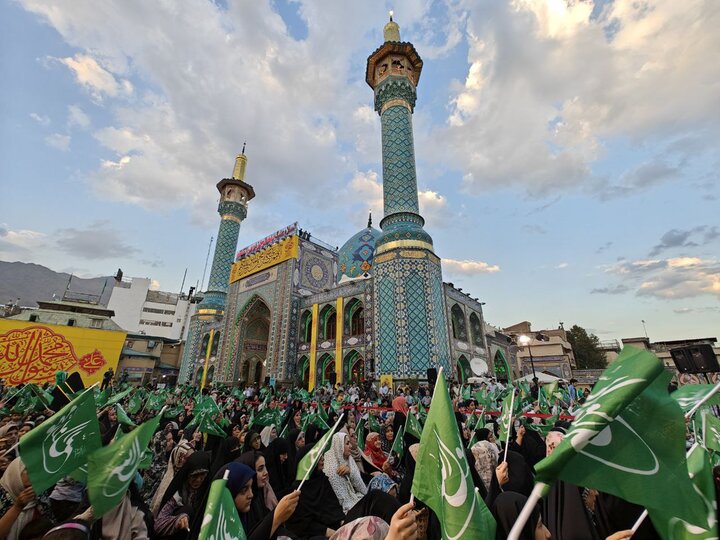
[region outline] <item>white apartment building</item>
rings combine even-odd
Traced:
[[[142,334],[174,340],[184,339],[187,333],[185,328],[186,322],[193,313],[189,313],[191,301],[186,294],[182,294],[151,290],[151,279],[134,277],[130,279],[116,279],[114,287],[107,308],[115,311],[115,316],[111,319],[129,333]]]

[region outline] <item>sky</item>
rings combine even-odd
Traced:
[[[578,324],[605,340],[643,335],[643,319],[651,341],[720,335],[720,31],[720,3],[715,0],[565,0],[412,0],[344,2],[333,0],[122,1],[104,0],[12,0],[0,3],[0,260],[32,262],[85,277],[115,274],[152,278],[162,290],[179,291],[187,267],[186,289],[201,282],[209,241],[218,231],[216,182],[232,173],[235,156],[247,141],[247,180],[256,190],[238,239],[240,248],[293,222],[336,247],[365,226],[371,208],[376,226],[383,214],[380,125],[364,75],[367,56],[380,45],[388,10],[393,8],[404,41],[413,42],[424,63],[413,122],[421,212],[443,263],[443,278],[483,301],[487,322],[502,327],[528,319],[536,330]]]

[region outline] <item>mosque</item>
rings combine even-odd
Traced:
[[[490,358],[483,322],[482,304],[450,283],[443,283],[441,263],[419,212],[412,120],[423,62],[413,45],[400,39],[399,25],[391,19],[384,27],[384,43],[368,57],[365,79],[374,92],[374,107],[381,121],[384,215],[377,230],[369,219],[366,227],[350,238],[339,250],[319,240],[293,224],[235,253],[241,223],[247,216],[249,202],[255,197],[254,188],[244,180],[247,162],[244,151],[237,157],[232,177],[218,182],[221,220],[207,289],[191,320],[178,382],[241,384],[264,381],[300,385],[310,390],[327,382],[344,384],[392,376],[394,381],[425,380],[441,367],[448,378],[461,379],[508,369]]]

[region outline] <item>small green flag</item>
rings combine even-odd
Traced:
[[[395,436],[390,452],[391,456],[396,455],[397,459],[395,462],[396,465],[401,461],[404,454],[404,441],[403,437],[404,433],[403,426],[400,426],[398,432]]]
[[[707,517],[707,524],[702,527],[695,526],[675,517],[670,517],[660,511],[650,510],[649,515],[656,529],[664,540],[717,540],[718,536],[716,505],[716,499],[710,457],[706,451],[696,443],[687,453],[688,470],[696,491],[701,497]]]
[[[303,458],[299,461],[297,465],[296,480],[302,481],[308,477],[317,464],[319,457],[325,453],[331,444],[332,438],[340,421],[341,416],[332,428],[327,431],[323,436]]]
[[[310,422],[314,424],[317,427],[322,430],[325,430],[330,428],[326,421],[318,414],[314,414],[310,415]]]
[[[135,427],[136,425],[129,417],[125,411],[119,403],[115,403],[115,408],[118,421],[120,424],[131,427]]]
[[[94,399],[93,390],[89,388],[42,423],[20,438],[19,453],[27,470],[30,481],[36,493],[41,493],[86,462],[88,454],[102,446]]]
[[[366,422],[364,418],[361,418],[356,427],[356,432],[358,448],[362,452],[364,451],[365,443],[365,424]]]
[[[199,432],[224,438],[228,436],[217,423],[212,418],[210,413],[206,412],[202,412],[195,416],[192,420],[186,427],[186,431],[196,426]]]
[[[409,433],[415,437],[419,440],[421,437],[422,432],[422,428],[417,418],[412,412],[408,412],[407,414],[405,426],[405,432]]]
[[[671,397],[676,400],[685,414],[692,409],[694,405],[702,399],[713,389],[714,385],[708,384],[688,384],[682,386],[671,394]],[[716,405],[720,405],[720,393],[716,393],[703,404],[703,407]]]
[[[88,459],[88,480],[87,489],[90,501],[96,518],[101,516],[119,504],[145,456],[145,452],[159,424],[161,415],[156,416],[114,442],[91,453]]]
[[[684,447],[685,423],[682,411],[675,400],[668,395],[667,388],[671,375],[651,352],[627,346],[618,357],[602,374],[585,403],[577,412],[571,428],[563,440],[548,457],[536,464],[537,480],[548,485],[558,479],[612,494],[649,509],[666,512],[668,517],[675,516],[697,526],[706,525],[706,518],[700,510],[697,494],[688,476]],[[667,486],[672,486],[673,496],[667,497]]]
[[[133,391],[133,388],[129,388],[114,395],[109,398],[106,404],[108,406],[113,405],[121,401]]]
[[[714,451],[720,451],[720,420],[707,410],[702,410],[702,433],[704,445],[707,448]]]
[[[412,493],[434,511],[441,525],[443,539],[495,539],[496,523],[490,511],[475,490],[469,466],[457,427],[452,405],[445,380],[441,370],[438,376],[430,409],[420,442],[416,463],[416,470],[412,486]]]
[[[111,387],[107,386],[104,390],[98,392],[95,397],[96,405],[98,409],[102,408],[107,404],[111,391]]]
[[[499,425],[499,438],[503,441],[507,440],[508,435],[511,431],[514,405],[515,402],[514,397],[514,392],[511,391],[504,399],[501,405],[501,409],[502,413],[498,421]]]
[[[368,415],[368,419],[367,426],[370,431],[377,432],[379,433],[381,431],[381,427],[376,418],[372,413],[373,412],[369,412]]]
[[[128,411],[131,414],[137,414],[142,406],[143,398],[142,393],[138,392],[133,394],[130,399],[128,405]]]
[[[246,535],[237,510],[230,492],[226,487],[227,481],[225,478],[214,480],[211,485],[199,535],[199,540],[246,540]]]
[[[327,412],[323,406],[321,405],[323,404],[318,404],[317,411],[316,411],[319,417],[320,417],[327,425],[329,421],[329,417]]]
[[[468,442],[467,448],[470,449],[471,449],[473,445],[477,442],[477,432],[475,431],[473,431],[470,439]]]
[[[278,410],[274,408],[265,408],[261,410],[254,416],[252,425],[259,425],[263,426],[278,425],[279,423],[278,414]]]

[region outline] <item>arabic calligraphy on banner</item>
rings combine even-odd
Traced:
[[[54,382],[56,371],[79,372],[86,386],[101,381],[103,372],[109,367],[116,369],[126,334],[121,332],[85,328],[44,325],[25,321],[0,319],[0,378],[4,378],[7,384],[37,383]]]
[[[265,269],[269,268],[287,260],[298,257],[299,236],[292,236],[255,254],[240,260],[233,264],[230,277],[230,284],[234,282]]]

